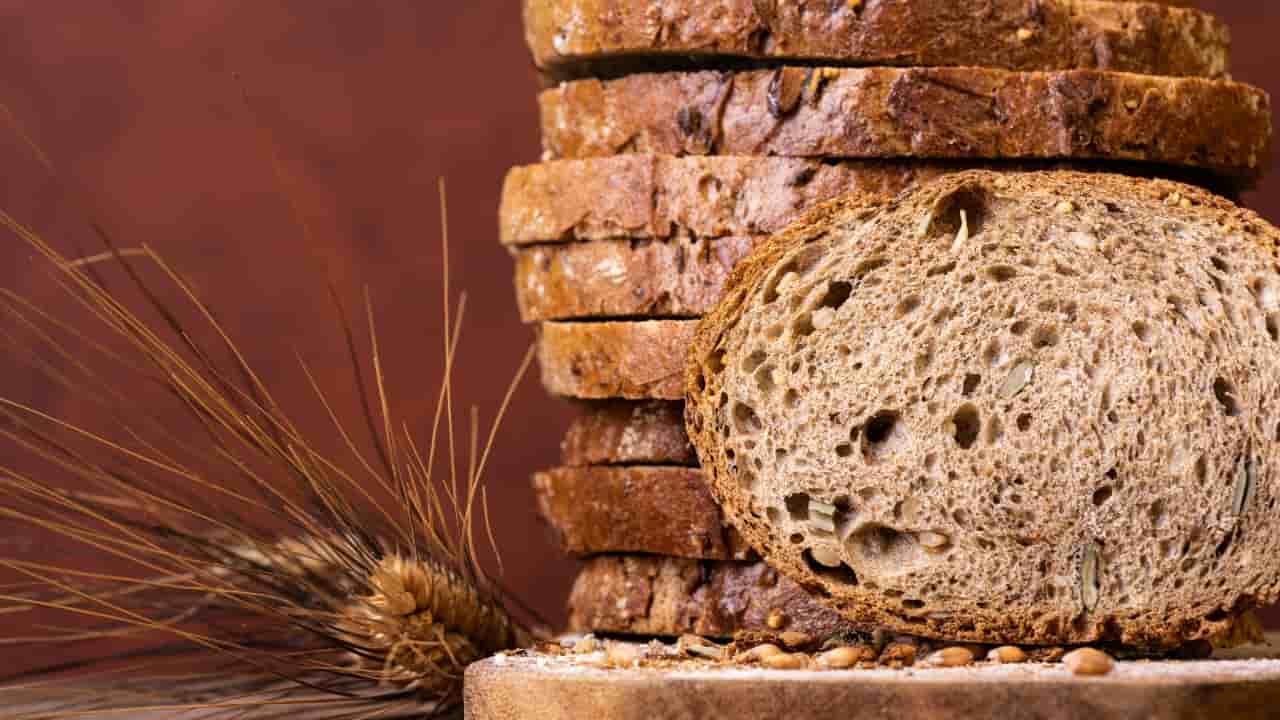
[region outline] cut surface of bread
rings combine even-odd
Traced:
[[[1280,232],[1255,215],[1209,193],[1175,183],[1072,173],[994,174],[977,171],[955,174],[903,194],[880,208],[834,203],[820,208],[739,265],[723,300],[699,328],[688,380],[689,431],[727,517],[765,558],[855,622],[921,635],[985,642],[1070,643],[1113,641],[1132,645],[1169,646],[1212,636],[1245,610],[1275,601],[1280,587],[1280,527],[1274,523],[1280,467],[1280,275],[1276,255]]]
[[[698,559],[721,560],[749,559],[754,555],[736,532],[727,528],[704,475],[697,468],[632,466],[628,467],[600,467],[558,468],[535,474],[533,484],[539,513],[556,535],[564,551],[581,555],[608,553],[641,553]]]
[[[676,636],[687,634],[727,638],[740,631],[792,630],[823,638],[853,628],[837,614],[815,601],[808,593],[764,563],[715,562],[651,556],[597,556],[586,561],[573,586],[569,600],[569,630],[639,635]],[[770,628],[767,621],[771,613],[781,621],[781,628]]]
[[[995,67],[1016,70],[1101,69],[1160,75],[1222,76],[1227,72],[1230,40],[1226,25],[1207,13],[1150,3],[1085,0],[1040,0],[1030,7],[1024,0],[863,0],[859,2],[804,3],[746,0],[526,0],[524,7],[526,38],[538,65],[554,74],[600,74],[620,65],[619,60],[644,61],[651,66],[673,56],[691,65],[707,65],[719,60],[827,61],[832,64]]]
[[[656,321],[591,322],[547,322],[540,326],[537,351],[543,386],[554,395],[582,399],[681,400],[684,396],[684,365],[697,323],[689,320],[660,320]]]
[[[561,464],[570,467],[624,465],[656,465],[697,466],[697,456],[684,430],[683,402],[653,401],[604,401],[581,403],[580,412],[573,420],[561,443]]]
[[[772,70],[637,74],[610,81],[584,80],[562,84],[539,95],[546,159],[645,153],[688,155],[769,155],[818,158],[1083,159],[1130,160],[1209,169],[1245,183],[1257,179],[1269,154],[1271,130],[1270,98],[1258,88],[1227,81],[1083,71],[1021,73],[973,68],[831,68],[790,66]]]

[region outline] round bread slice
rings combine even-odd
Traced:
[[[691,436],[727,517],[764,557],[858,624],[889,627],[912,634],[987,642],[1062,643],[1116,641],[1131,645],[1170,646],[1214,635],[1247,609],[1276,601],[1280,587],[1280,526],[1275,523],[1280,462],[1280,276],[1275,255],[1280,233],[1253,213],[1187,185],[1096,174],[965,172],[907,192],[880,209],[831,203],[780,235],[739,266],[723,301],[701,324],[690,370],[686,413]]]
[[[789,157],[866,158],[1096,159],[1141,161],[1204,168],[1245,183],[1257,179],[1270,150],[1271,120],[1269,97],[1257,88],[1229,81],[1163,77],[1092,71],[1022,73],[972,68],[831,68],[791,66],[772,70],[639,74],[610,81],[586,80],[566,83],[539,95],[545,159],[603,156],[625,153],[696,155],[773,155]]]
[[[653,321],[595,322],[547,322],[540,326],[537,350],[543,387],[554,395],[581,399],[680,400],[684,398],[684,368],[697,322],[689,320],[658,320]]]
[[[731,60],[826,61],[830,64],[993,67],[1015,70],[1097,69],[1160,75],[1223,76],[1227,73],[1230,41],[1227,26],[1208,13],[1153,3],[1086,0],[1039,0],[1030,6],[1025,0],[863,0],[804,4],[774,0],[526,0],[524,7],[526,38],[538,66],[558,76],[609,74],[660,63],[700,66]]]
[[[708,560],[737,560],[753,558],[755,553],[725,523],[702,472],[695,468],[634,466],[630,467],[600,467],[558,468],[535,474],[533,483],[538,509],[566,552],[582,555],[605,553],[641,553]]]
[[[798,631],[820,638],[854,629],[851,624],[813,599],[808,593],[765,563],[714,562],[653,556],[597,556],[586,561],[573,585],[569,600],[569,627],[571,631],[671,637],[688,634],[727,639],[741,631]],[[768,621],[772,614],[781,626],[771,629]]]
[[[697,456],[684,429],[683,402],[649,401],[605,401],[582,403],[581,413],[574,418],[561,443],[561,464],[570,467],[601,465],[654,465],[697,466]]]

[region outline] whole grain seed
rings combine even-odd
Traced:
[[[1062,661],[1073,674],[1091,676],[1105,675],[1111,672],[1115,664],[1113,659],[1107,653],[1088,647],[1075,650],[1067,654]]]
[[[1019,664],[1027,661],[1027,655],[1019,648],[1015,646],[1003,646],[991,649],[987,655],[987,659],[992,662],[999,664]]]

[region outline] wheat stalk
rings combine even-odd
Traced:
[[[481,567],[477,524],[493,544],[481,479],[516,385],[530,366],[532,350],[524,356],[490,430],[482,436],[474,408],[464,468],[451,386],[466,298],[452,311],[447,269],[444,280],[443,377],[425,451],[392,416],[370,301],[364,298],[370,346],[363,352],[345,315],[341,323],[373,451],[366,454],[305,362],[299,365],[347,452],[345,462],[326,456],[302,434],[189,283],[150,246],[122,248],[95,225],[106,251],[80,259],[67,258],[37,233],[0,209],[0,224],[50,265],[54,280],[107,336],[107,341],[9,291],[0,291],[0,312],[35,342],[23,343],[4,333],[12,354],[78,395],[114,412],[112,427],[84,427],[27,404],[0,396],[0,435],[44,468],[41,473],[0,465],[1,518],[25,524],[91,551],[125,570],[108,572],[0,557],[0,565],[23,581],[0,589],[0,615],[43,617],[53,612],[79,621],[69,626],[37,626],[28,634],[0,639],[8,646],[149,638],[154,643],[140,652],[94,658],[91,690],[76,691],[85,681],[31,684],[28,677],[10,677],[0,696],[35,703],[26,718],[200,710],[205,716],[294,715],[304,706],[326,717],[389,717],[448,711],[459,704],[463,669],[477,659],[531,642],[535,634],[510,611],[511,599]],[[87,358],[133,370],[140,382],[158,385],[182,407],[199,436],[184,437],[102,378]],[[121,268],[155,322],[108,289],[96,272],[103,262]],[[143,276],[152,265],[185,306],[173,307]],[[266,513],[280,518],[285,531],[254,519]],[[180,319],[184,312],[196,316],[198,329]],[[55,478],[76,480],[75,492]]]

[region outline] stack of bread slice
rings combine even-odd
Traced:
[[[1258,179],[1270,149],[1271,117],[1267,94],[1228,79],[1229,33],[1219,20],[1180,1],[1061,0],[847,0],[799,3],[770,0],[524,0],[527,40],[549,86],[539,96],[545,162],[509,172],[500,212],[501,240],[515,256],[518,306],[524,322],[537,325],[542,381],[550,394],[579,402],[582,412],[564,438],[562,465],[534,477],[540,511],[568,551],[586,559],[570,600],[572,629],[620,634],[727,636],[756,629],[832,632],[844,622],[766,565],[725,524],[683,430],[684,365],[697,320],[715,305],[731,269],[757,245],[812,206],[852,192],[889,197],[922,180],[975,167],[1004,171],[1063,168],[1178,179],[1230,195]]]

